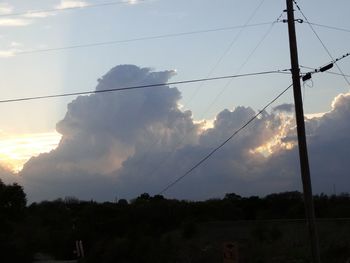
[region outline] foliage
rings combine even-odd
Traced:
[[[298,192],[288,192],[269,195],[263,198],[257,196],[243,197],[233,193],[226,194],[223,199],[213,199],[205,201],[186,201],[167,199],[159,195],[153,197],[145,193],[130,202],[124,199],[113,202],[98,203],[93,201],[83,201],[70,197],[49,202],[34,203],[26,207],[25,195],[21,186],[0,184],[0,204],[2,228],[0,234],[1,249],[5,249],[9,252],[1,262],[30,262],[35,253],[49,254],[58,259],[74,259],[75,241],[82,240],[86,254],[84,262],[220,262],[222,255],[222,243],[228,241],[239,241],[242,262],[307,262],[309,255],[306,223],[300,219],[304,217],[303,196]],[[331,196],[322,194],[315,197],[316,214],[325,221],[319,221],[322,256],[328,262],[340,262],[350,258],[350,237],[346,234],[350,229],[350,222],[340,218],[349,216],[350,196],[346,194]],[[339,218],[338,220],[326,220],[326,218]],[[14,261],[14,255],[20,260]]]
[[[26,235],[24,225],[25,220],[26,196],[21,186],[17,184],[6,185],[0,180],[0,244],[1,262],[31,262],[31,256],[30,247],[26,242]]]

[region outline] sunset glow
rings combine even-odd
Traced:
[[[270,141],[250,151],[252,154],[259,153],[266,157],[267,157],[276,151],[276,150],[281,149],[289,150],[293,148],[295,145],[294,143],[290,142],[281,142],[281,138],[277,137]]]
[[[282,114],[279,116],[281,120],[281,124],[279,128],[278,127],[278,132],[269,140],[265,142],[265,143],[254,149],[250,150],[250,153],[254,154],[259,153],[266,157],[270,156],[272,154],[276,151],[283,149],[284,150],[288,150],[292,149],[295,145],[294,141],[290,141],[286,142],[282,140],[287,136],[288,136],[288,132],[293,128],[294,123],[293,119],[288,115]],[[266,124],[269,125],[269,122]]]
[[[56,132],[49,132],[47,133],[23,134],[16,135],[12,135],[0,133],[0,165],[16,173],[22,170],[24,164],[33,156],[37,156],[41,153],[48,152],[57,147],[61,137],[61,135]]]

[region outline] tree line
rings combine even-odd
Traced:
[[[220,199],[212,199],[204,201],[195,201],[168,199],[160,195],[151,196],[145,193],[130,201],[123,199],[101,203],[93,201],[85,201],[72,197],[36,203],[28,204],[22,187],[16,184],[6,185],[0,181],[0,244],[1,262],[32,262],[36,253],[48,254],[57,259],[71,259],[76,258],[75,244],[76,240],[82,240],[86,256],[81,262],[198,262],[211,262],[200,257],[201,250],[188,261],[189,253],[195,253],[196,247],[191,240],[197,237],[196,242],[202,242],[199,237],[204,225],[212,222],[238,222],[243,221],[262,222],[266,220],[284,219],[289,220],[304,218],[304,208],[302,194],[296,191],[270,194],[264,197],[255,196],[243,197],[234,193],[229,193]],[[314,196],[316,214],[316,218],[350,218],[350,194],[329,195],[322,194]],[[251,232],[257,243],[264,240],[279,238],[282,233],[271,228],[268,234],[264,235],[264,229],[254,228]],[[193,250],[187,252],[186,246],[193,246]],[[248,262],[259,262],[252,260]]]

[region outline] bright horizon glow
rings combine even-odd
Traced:
[[[290,68],[290,61],[287,23],[274,23],[282,12],[285,20],[285,1],[264,1],[258,0],[237,2],[230,0],[215,1],[203,0],[199,1],[115,0],[38,0],[34,1],[6,0],[0,4],[0,14],[15,14],[0,17],[0,59],[2,63],[1,100],[52,94],[72,93],[95,89],[99,79],[116,66],[129,64],[159,72],[177,69],[170,81],[177,81]],[[99,148],[91,148],[91,152],[85,152],[85,147],[78,148],[76,157],[67,155],[73,162],[52,159],[53,166],[46,167],[39,161],[32,164],[43,170],[42,175],[31,169],[23,169],[30,158],[55,149],[62,137],[54,131],[57,123],[65,118],[68,106],[76,97],[64,97],[37,101],[24,101],[16,103],[2,103],[0,107],[3,114],[0,129],[0,166],[26,177],[23,182],[29,185],[42,178],[43,186],[55,189],[55,185],[48,185],[58,178],[63,181],[68,180],[69,171],[78,168],[81,173],[101,175],[103,179],[108,174],[116,171],[128,157],[130,162],[120,172],[135,174],[135,184],[143,180],[142,173],[149,173],[158,156],[146,153],[146,149],[130,149],[121,145],[101,147],[102,154],[93,155]],[[192,114],[193,122],[199,126],[198,133],[211,129],[218,114],[226,109],[230,111],[240,106],[253,109],[256,113],[291,83],[291,76],[287,74],[274,74],[247,78],[170,86],[179,90],[178,109]],[[313,75],[312,82],[305,83],[303,90],[303,103],[305,116],[309,118],[321,117],[323,113],[331,112],[330,118],[338,114],[343,118],[342,112],[332,112],[332,101],[340,94],[347,94],[350,88],[342,76],[321,73]],[[311,22],[347,29],[350,28],[348,16],[350,1],[323,1],[309,0],[298,4]],[[300,65],[315,69],[330,62],[329,56],[312,32],[307,23],[296,24]],[[249,148],[244,149],[257,160],[270,159],[294,147],[289,140],[295,137],[283,138],[287,130],[273,128],[273,139],[267,132],[264,138],[256,131],[259,141]],[[315,29],[335,59],[349,52],[350,33],[314,25]],[[169,133],[169,141],[164,139],[167,148],[162,149],[163,142],[155,147],[168,152],[179,149],[173,144],[173,133]],[[293,103],[292,90],[278,100],[273,106]],[[348,75],[350,70],[350,56],[337,64]],[[49,170],[54,169],[56,162],[68,177],[58,177]],[[23,51],[30,51],[39,49],[55,49],[51,51],[17,54]],[[141,101],[132,101],[129,106],[134,111]],[[331,157],[344,157],[335,147]],[[100,114],[99,108],[89,108],[88,111]],[[151,37],[171,34],[175,37],[157,38]],[[72,176],[72,182],[67,182],[67,186],[81,179]],[[116,43],[108,45],[88,45],[92,43],[109,43]],[[174,127],[174,135],[181,131],[182,127]],[[28,193],[41,192],[29,187]],[[244,28],[237,27],[245,24],[256,25]],[[166,174],[177,176],[175,169]],[[296,9],[295,18],[303,18]],[[211,30],[216,28],[233,28],[230,30]],[[136,146],[146,147],[147,140]],[[184,33],[202,31],[204,33],[188,34]],[[123,126],[129,120],[121,118]],[[190,144],[188,150],[198,150]],[[176,168],[180,168],[187,163],[179,163]],[[308,69],[302,68],[302,73],[308,73]],[[244,172],[233,167],[238,174]],[[245,163],[237,163],[239,169]],[[138,157],[140,163],[133,165]],[[102,4],[113,1],[117,4]],[[128,39],[136,41],[122,43]],[[343,100],[334,100],[339,102],[341,107]],[[208,140],[214,139],[209,133]],[[91,143],[86,147],[96,147]],[[189,166],[192,157],[188,156]],[[85,110],[81,115],[89,114]],[[269,112],[275,114],[270,107]],[[147,157],[141,160],[141,155]],[[95,188],[100,192],[105,190]]]
[[[44,133],[22,134],[12,135],[0,133],[0,165],[6,169],[10,170],[15,173],[17,173],[21,171],[25,163],[32,157],[37,156],[42,153],[48,152],[56,148],[62,136],[56,132],[48,132]]]
[[[263,155],[264,157],[268,157],[274,153],[282,149],[285,150],[289,150],[293,149],[296,144],[293,142],[283,142],[283,138],[287,137],[288,132],[294,124],[293,118],[288,115],[280,115],[283,124],[279,127],[279,129],[278,133],[274,135],[271,139],[267,141],[263,144],[254,149],[250,150],[250,153],[253,154],[259,153]]]

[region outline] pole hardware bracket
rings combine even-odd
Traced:
[[[304,20],[302,19],[296,19],[293,21],[300,23],[300,24],[304,22]],[[288,23],[288,19],[283,19],[282,22],[284,23]]]

